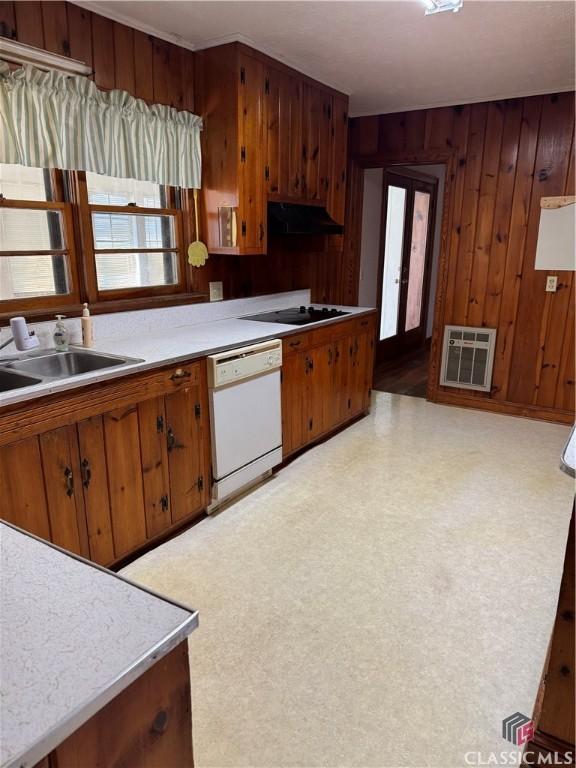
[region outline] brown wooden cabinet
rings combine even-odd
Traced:
[[[203,215],[204,231],[209,251],[217,253],[260,254],[267,252],[267,200],[326,205],[338,223],[344,223],[346,158],[347,154],[348,98],[242,44],[235,43],[199,52],[198,81],[199,106],[205,123],[203,134]]]
[[[195,362],[190,365],[94,386],[59,398],[49,397],[0,414],[0,492],[7,501],[1,514],[7,520],[64,548],[106,565],[119,561],[172,528],[201,514],[209,502],[209,436],[204,362]],[[22,439],[13,439],[23,431],[29,433]]]
[[[170,766],[181,768],[193,768],[192,721],[188,643],[184,641],[159,660],[45,757],[33,768],[69,768],[105,766],[131,766],[135,768],[166,768]]]
[[[368,410],[372,376],[374,333],[374,316],[370,315],[359,319],[342,322],[312,331],[288,337],[283,341],[282,398],[283,438],[283,456],[288,456]]]

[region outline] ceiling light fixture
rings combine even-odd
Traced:
[[[19,64],[31,64],[43,70],[57,70],[69,74],[88,75],[92,74],[92,68],[83,62],[64,56],[46,51],[35,47],[2,37],[0,37],[0,59],[9,62]]]
[[[426,7],[425,15],[431,15],[442,12],[458,12],[463,5],[463,0],[423,0]]]

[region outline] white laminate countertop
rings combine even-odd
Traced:
[[[198,624],[197,612],[163,598],[113,573],[67,553],[0,521],[0,606],[0,765],[4,768],[17,768],[34,765],[187,636]]]
[[[303,326],[245,320],[241,317],[180,326],[141,334],[134,332],[130,335],[98,339],[92,348],[94,351],[140,359],[135,363],[74,376],[69,378],[48,381],[31,386],[0,393],[0,407],[30,400],[50,394],[64,391],[173,363],[199,358],[235,347],[281,337],[332,323],[343,322],[355,316],[373,312],[372,308],[336,306],[348,314],[339,317],[320,321]],[[243,315],[257,314],[255,310],[248,307]],[[317,309],[325,305],[313,304]]]

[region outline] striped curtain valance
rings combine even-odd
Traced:
[[[163,105],[150,105],[122,90],[102,91],[90,80],[81,76],[72,76],[56,71],[43,71],[29,65],[11,72],[6,62],[0,62],[0,162],[66,170],[84,170],[116,177],[153,181],[162,184],[187,188],[199,188],[201,179],[201,160],[200,135],[202,120],[198,116]]]

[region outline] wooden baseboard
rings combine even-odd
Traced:
[[[522,768],[527,768],[540,765],[545,766],[572,766],[576,765],[576,754],[575,745],[566,742],[539,731],[535,732],[534,739],[527,744],[524,750],[524,755],[522,764]]]
[[[506,415],[517,416],[568,425],[573,425],[575,418],[574,412],[534,405],[526,405],[486,398],[476,397],[461,393],[429,388],[427,392],[427,399],[432,402],[448,405],[478,409]]]

